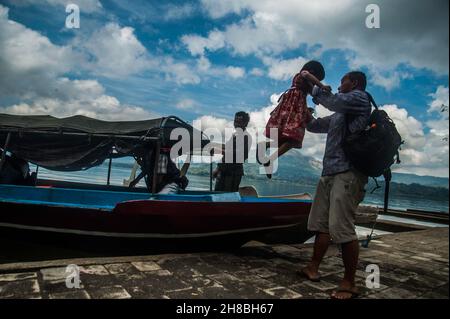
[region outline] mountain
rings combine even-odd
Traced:
[[[436,187],[449,188],[449,178],[438,177],[430,176],[421,176],[412,174],[400,173],[393,173],[393,181],[400,183],[409,185],[413,184],[417,184],[427,186]]]
[[[322,169],[322,163],[314,158],[303,155],[299,152],[295,151],[291,151],[279,159],[278,170],[273,176],[273,180],[278,180],[306,184],[315,184],[320,176]],[[449,178],[436,177],[430,176],[421,176],[412,174],[398,173],[393,173],[392,181],[398,184],[430,186],[429,187],[449,188]],[[260,165],[252,163],[247,163],[244,165],[247,178],[258,179],[266,179],[265,175],[260,173]],[[209,165],[205,164],[192,164],[190,170],[190,174],[205,175],[209,175]],[[383,177],[378,179],[382,181]]]
[[[299,151],[290,151],[279,159],[278,170],[273,176],[273,180],[295,183],[300,183],[306,185],[315,185],[321,174],[322,168],[322,163],[314,158],[304,155]],[[442,188],[449,189],[449,178],[436,177],[430,176],[421,176],[412,174],[398,173],[393,173],[393,177],[392,182],[397,184],[412,185],[418,185],[430,187]],[[261,166],[255,163],[244,163],[246,178],[258,180],[267,180],[266,174],[260,172]],[[189,170],[189,174],[204,176],[209,175],[209,164],[201,163],[193,163]],[[132,159],[114,159],[114,166],[118,166],[131,169],[133,164]],[[378,179],[382,182],[382,177]]]

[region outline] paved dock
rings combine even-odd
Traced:
[[[296,275],[296,271],[307,263],[312,253],[312,245],[260,245],[253,243],[233,252],[143,256],[62,260],[28,263],[6,264],[0,265],[0,298],[35,298],[40,299],[77,298],[172,298],[287,298],[328,298],[331,291],[336,288],[342,274],[343,267],[339,251],[336,246],[331,247],[321,267],[322,280],[316,284]],[[449,299],[449,228],[435,228],[431,230],[407,232],[384,236],[371,242],[369,248],[361,248],[360,262],[357,278],[361,294],[360,298],[430,298]],[[80,278],[79,288],[68,288],[66,283],[75,284],[75,279],[68,280],[66,271],[69,264],[77,264],[80,271]],[[366,271],[368,265],[376,265],[379,269],[379,285],[368,289],[366,282],[368,275],[375,275]]]

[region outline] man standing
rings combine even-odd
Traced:
[[[361,72],[351,72],[342,77],[338,95],[314,86],[313,93],[313,100],[316,104],[320,104],[335,113],[327,117],[314,119],[307,125],[307,130],[314,133],[326,133],[327,137],[322,176],[318,184],[308,223],[308,229],[316,234],[313,256],[311,262],[300,273],[313,281],[320,281],[319,266],[326,252],[331,240],[342,247],[342,254],[345,270],[345,275],[339,286],[338,290],[333,292],[331,297],[338,299],[349,299],[357,296],[358,292],[355,283],[355,276],[359,254],[359,245],[354,225],[356,209],[365,196],[365,187],[368,181],[368,177],[353,168],[346,156],[342,147],[343,141],[347,134],[363,130],[366,128],[371,111],[371,97],[365,92],[366,86],[366,75]]]
[[[250,120],[249,114],[245,112],[239,112],[235,114],[234,125],[236,130],[231,139],[226,144],[222,146],[222,152],[223,156],[222,161],[213,172],[213,176],[216,180],[215,191],[230,192],[238,192],[242,177],[244,173],[243,163],[248,159],[248,155],[251,144],[251,136],[245,131]]]

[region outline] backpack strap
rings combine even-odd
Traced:
[[[392,173],[390,168],[386,170],[383,175],[385,180],[385,187],[384,206],[384,214],[386,214],[388,209],[389,197],[390,183],[392,179]]]
[[[369,92],[365,91],[365,92],[367,95],[369,99],[369,102],[373,105],[376,110],[380,109],[379,108],[375,101],[374,100],[372,96]]]

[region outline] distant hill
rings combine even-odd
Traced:
[[[320,176],[322,169],[322,163],[311,157],[305,156],[299,152],[291,151],[280,158],[277,172],[273,177],[274,180],[290,181],[290,182],[307,184],[315,184]],[[445,178],[429,176],[422,176],[411,174],[397,173],[393,173],[393,177],[392,181],[398,184],[402,184],[411,185],[415,184],[424,186],[444,188],[449,189],[449,178]],[[261,175],[259,171],[260,167],[258,164],[250,164],[246,163],[245,166],[246,177],[254,179],[266,179],[266,175]],[[193,164],[190,169],[190,174],[205,175],[209,175],[209,165],[205,164]],[[383,181],[382,177],[378,180]]]
[[[322,168],[322,163],[311,157],[305,156],[299,151],[291,151],[280,158],[277,173],[273,175],[273,180],[286,181],[286,182],[299,183],[305,185],[315,185],[321,174]],[[422,176],[411,174],[397,173],[393,173],[393,182],[397,184],[414,185],[449,189],[449,178],[445,178],[429,176]],[[247,178],[259,180],[267,180],[265,175],[260,174],[260,165],[253,163],[252,164],[246,163],[244,167]],[[191,164],[189,174],[204,176],[209,175],[209,164]],[[127,159],[117,159],[113,164],[118,167],[132,167],[132,161]],[[382,177],[378,180],[383,181]]]
[[[413,184],[417,184],[426,186],[437,187],[449,188],[449,178],[436,177],[432,176],[421,176],[412,174],[398,173],[393,173],[393,181],[399,183],[410,185]]]

